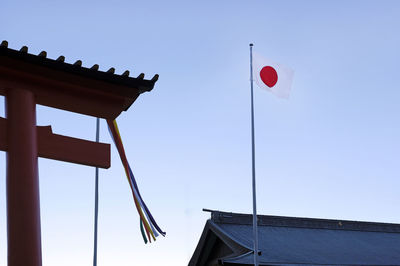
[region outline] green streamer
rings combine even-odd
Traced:
[[[149,240],[147,240],[143,225],[143,223],[142,219],[139,218],[140,222],[140,228],[143,239],[145,243],[146,245],[148,241]]]

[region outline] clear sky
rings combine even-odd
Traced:
[[[156,72],[161,76],[152,92],[141,95],[131,108],[118,119],[127,154],[146,203],[168,236],[144,246],[139,229],[139,220],[123,170],[115,149],[112,149],[112,168],[100,171],[100,192],[98,265],[186,265],[193,252],[209,214],[202,212],[202,208],[247,213],[252,211],[251,188],[249,64],[249,42],[255,43],[254,50],[264,56],[292,67],[295,74],[290,100],[282,100],[261,89],[255,90],[258,212],[262,214],[389,222],[400,223],[400,78],[399,71],[400,51],[400,1],[104,1],[33,1],[3,0],[0,7],[0,39],[9,41],[9,48],[18,49],[25,44],[34,55],[45,49],[51,59],[63,54],[69,64],[81,59],[87,68],[97,63],[102,71],[114,66],[119,74],[128,68],[135,77],[142,72],[150,79]],[[91,265],[93,253],[94,168],[44,159],[39,159],[41,205],[43,265]],[[38,125],[52,125],[54,133],[93,140],[95,136],[95,118],[37,106]],[[5,152],[0,154],[0,225],[0,266],[6,266]],[[103,120],[100,141],[111,143]],[[0,103],[0,114],[4,117],[4,97]]]

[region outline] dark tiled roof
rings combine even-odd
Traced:
[[[381,223],[371,222],[366,222],[342,220],[323,219],[311,218],[290,217],[263,215],[257,215],[258,225],[263,226],[295,227],[300,228],[325,229],[338,230],[368,231],[375,232],[393,232],[400,233],[400,224]],[[252,215],[217,211],[211,211],[211,220],[216,223],[227,224],[248,225],[252,226]]]
[[[260,259],[260,265],[400,265],[400,224],[362,222],[337,220],[302,218],[259,215],[258,220]],[[253,265],[253,259],[252,246],[253,248],[252,215],[212,211],[212,218],[208,221],[202,236],[203,241],[200,241],[189,265],[195,265],[202,253],[203,247],[207,245],[204,235],[213,233],[221,240],[229,244],[233,251],[232,255],[219,258],[219,263],[227,265]],[[231,241],[241,248],[240,252],[236,251]]]
[[[50,68],[55,70],[59,70],[70,73],[119,85],[138,88],[143,92],[152,90],[156,81],[158,80],[158,74],[154,75],[152,79],[148,80],[144,80],[144,73],[139,74],[138,78],[129,77],[129,70],[120,75],[115,74],[115,69],[111,68],[105,72],[98,70],[99,66],[96,64],[89,68],[83,67],[81,60],[78,60],[72,64],[65,62],[65,56],[60,56],[56,59],[47,58],[47,54],[44,50],[37,55],[29,54],[27,46],[23,46],[19,51],[8,48],[8,42],[4,40],[0,46],[0,56],[5,56],[10,57],[30,63]]]

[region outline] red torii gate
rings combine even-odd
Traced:
[[[127,110],[141,93],[152,90],[158,78],[157,74],[150,80],[145,80],[143,72],[136,78],[129,77],[129,71],[125,71],[122,75],[114,75],[114,68],[110,68],[107,72],[98,71],[98,64],[89,68],[82,67],[80,59],[73,64],[64,63],[64,57],[60,56],[57,60],[47,59],[45,50],[36,56],[28,53],[28,49],[25,45],[18,51],[8,48],[8,43],[4,40],[0,46],[0,95],[4,95],[6,99],[6,118],[0,118],[0,150],[7,151],[7,173],[6,180],[7,202],[8,266],[38,266],[42,265],[39,191],[37,158],[42,157],[103,168],[110,168],[110,145],[59,135],[53,134],[50,126],[41,127],[36,125],[36,104],[107,119],[114,119],[123,111]]]

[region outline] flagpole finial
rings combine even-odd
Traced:
[[[249,46],[252,47],[253,45],[253,43],[250,43]]]

